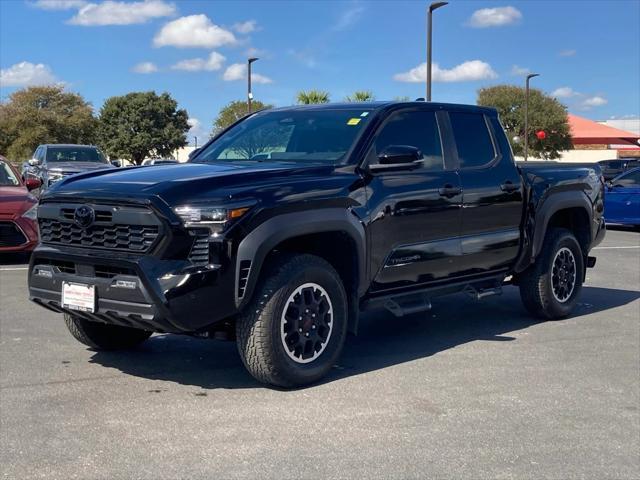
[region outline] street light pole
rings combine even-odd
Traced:
[[[248,86],[247,95],[248,113],[251,113],[252,109],[251,103],[253,98],[252,91],[252,83],[251,76],[252,63],[259,59],[256,57],[250,57],[247,61],[247,74]]]
[[[528,113],[529,95],[530,89],[529,85],[530,79],[539,76],[540,74],[533,73],[526,76],[525,99],[525,111],[524,113],[525,117],[524,140],[524,161],[527,161],[528,157],[528,137],[529,133],[528,120]]]
[[[426,100],[431,102],[432,78],[432,21],[433,11],[448,4],[448,2],[435,2],[430,5],[428,9],[427,32],[427,62],[426,69],[427,67],[426,88]]]

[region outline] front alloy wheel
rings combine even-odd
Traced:
[[[305,364],[313,361],[323,353],[330,339],[333,327],[333,309],[330,297],[320,285],[313,283],[305,283],[298,288],[289,296],[281,317],[281,338],[286,354],[295,362]]]
[[[262,382],[283,387],[295,387],[315,382],[327,374],[339,356],[345,340],[347,328],[347,297],[341,278],[331,264],[319,257],[307,254],[274,256],[266,266],[250,302],[239,317],[236,324],[238,350],[245,366],[256,379]]]

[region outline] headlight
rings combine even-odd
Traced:
[[[187,227],[205,227],[210,229],[213,234],[221,232],[229,221],[239,218],[249,210],[249,207],[244,207],[228,209],[219,207],[197,206],[181,206],[174,208],[175,213],[181,218]]]
[[[48,176],[48,180],[49,184],[50,185],[59,181],[63,179],[64,175],[60,172],[49,172]]]
[[[37,218],[37,212],[38,204],[35,204],[30,208],[24,213],[23,213],[22,217],[25,218],[32,220],[36,220]]]

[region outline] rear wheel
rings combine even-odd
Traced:
[[[67,327],[75,339],[92,348],[98,350],[118,350],[134,348],[146,340],[151,336],[152,332],[126,327],[92,322],[82,318],[66,314],[64,316]]]
[[[519,281],[521,298],[528,311],[541,318],[552,319],[564,318],[570,314],[575,305],[582,286],[584,275],[584,268],[583,253],[574,235],[568,230],[560,228],[553,228],[548,232],[543,244],[543,248],[534,265],[522,274]]]
[[[247,369],[259,381],[282,387],[295,387],[315,382],[327,374],[342,350],[347,331],[347,298],[340,277],[330,264],[321,258],[305,254],[282,257],[273,262],[266,272],[256,289],[252,302],[248,305],[237,321],[237,343],[240,355]]]

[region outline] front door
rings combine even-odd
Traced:
[[[371,274],[374,280],[371,289],[377,291],[412,286],[417,284],[444,279],[455,274],[458,268],[457,261],[461,253],[459,238],[461,202],[462,198],[458,173],[450,166],[448,150],[443,148],[439,116],[435,111],[422,108],[400,111],[391,115],[379,129],[367,158],[369,164],[377,162],[378,154],[391,145],[408,145],[418,148],[422,153],[421,167],[408,171],[380,172],[371,176],[368,183],[370,217],[369,232]]]

